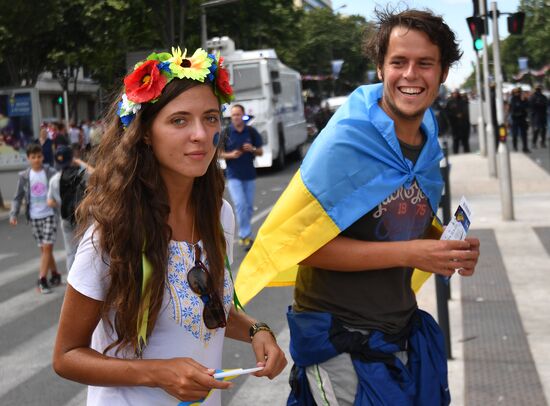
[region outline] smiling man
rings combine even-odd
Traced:
[[[450,401],[445,350],[441,331],[431,316],[418,308],[413,287],[430,274],[471,276],[474,272],[479,254],[479,240],[441,241],[431,233],[443,186],[439,165],[442,155],[438,142],[437,121],[429,108],[434,101],[451,65],[460,58],[455,36],[442,19],[428,11],[408,10],[403,12],[377,11],[378,29],[367,39],[365,48],[376,65],[381,84],[362,86],[352,93],[345,104],[338,110],[312,145],[299,170],[259,231],[255,244],[241,265],[235,286],[242,301],[247,301],[269,280],[273,286],[281,283],[291,267],[298,266],[293,307],[287,314],[291,336],[290,351],[294,361],[289,405],[343,405],[447,405]]]

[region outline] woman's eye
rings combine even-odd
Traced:
[[[175,118],[172,120],[173,124],[178,125],[178,126],[181,125],[185,124],[185,119],[183,118]]]
[[[207,119],[208,122],[211,123],[215,124],[216,123],[220,120],[219,119],[217,116],[208,116]]]

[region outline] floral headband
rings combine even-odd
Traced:
[[[143,103],[156,103],[166,85],[176,78],[193,80],[203,82],[207,79],[212,83],[214,92],[221,104],[229,103],[234,97],[232,88],[229,82],[229,76],[223,64],[223,58],[219,55],[209,54],[204,50],[200,48],[195,51],[192,56],[187,57],[187,49],[182,52],[179,48],[172,48],[172,53],[151,53],[146,60],[136,64],[132,73],[124,78],[125,90],[117,112],[124,127],[128,127]]]

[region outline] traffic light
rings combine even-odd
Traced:
[[[64,100],[63,101],[63,96],[59,95],[61,96],[58,96],[57,100],[57,104],[62,105]]]
[[[483,18],[478,16],[467,17],[467,22],[470,32],[472,36],[474,48],[477,52],[483,49],[482,35],[485,34],[485,28]]]
[[[525,13],[523,12],[519,12],[509,15],[507,19],[508,31],[511,35],[521,35],[522,33],[525,17]]]

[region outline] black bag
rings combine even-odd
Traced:
[[[76,225],[75,212],[78,206],[85,194],[86,189],[85,170],[79,167],[70,167],[63,170],[62,171],[60,179],[61,217],[66,220],[70,221],[72,225]]]

